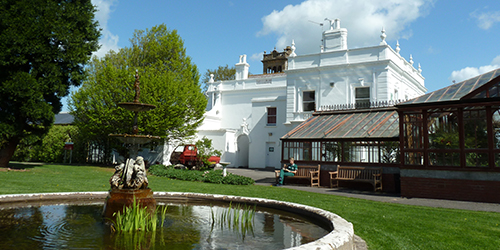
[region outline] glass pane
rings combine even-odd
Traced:
[[[429,152],[429,165],[432,166],[460,166],[460,154],[457,152]]]
[[[404,141],[405,143],[404,148],[414,149],[418,149],[423,148],[423,124],[422,122],[423,118],[422,114],[404,114],[404,120],[403,124],[404,128]]]
[[[282,160],[284,160],[284,161],[288,159],[289,159],[289,146],[288,142],[285,142],[284,145],[283,153],[283,157]]]
[[[344,142],[344,162],[370,162],[379,163],[379,157],[378,146],[372,142],[360,141],[362,142]]]
[[[465,110],[463,114],[464,119],[465,143],[465,148],[470,149],[481,148],[485,149],[489,147],[488,146],[487,123],[486,110],[482,109],[476,110]]]
[[[268,115],[276,115],[276,108],[274,107],[271,107],[267,108]]]
[[[268,116],[267,124],[276,124],[276,116]]]
[[[379,148],[376,142],[367,142],[367,145],[365,146],[364,147],[366,151],[366,156],[363,158],[365,158],[367,162],[374,163],[379,163]]]
[[[423,153],[421,152],[405,152],[404,155],[405,165],[423,165]]]
[[[494,142],[494,146],[493,147],[497,149],[500,149],[500,109],[499,111],[498,107],[493,107],[494,112],[493,113],[492,122],[494,135],[493,138]]]
[[[321,143],[319,142],[312,142],[312,159],[310,160],[316,161],[320,161],[321,157]]]
[[[310,103],[312,102],[304,102],[303,105],[303,111],[314,111],[315,109],[315,104],[314,102]]]
[[[492,86],[489,90],[489,97],[492,98],[496,97],[500,97],[500,89],[498,85],[498,82],[497,85]]]
[[[365,87],[361,88],[356,88],[355,91],[355,97],[358,98],[370,98],[370,88],[368,87]]]
[[[488,153],[470,152],[471,153],[466,153],[466,166],[471,167],[487,167],[489,166],[488,161]]]
[[[495,157],[495,167],[500,167],[500,154],[499,152],[495,152],[497,153],[494,153]]]
[[[344,162],[359,162],[359,159],[355,157],[357,156],[355,152],[356,150],[356,144],[355,146],[354,142],[344,142],[343,144],[344,148],[344,152],[343,159]]]
[[[381,163],[399,163],[399,142],[395,141],[392,141],[388,142],[380,142]]]
[[[458,117],[456,112],[435,112],[429,113],[428,122],[428,131],[429,149],[459,149]]]
[[[315,99],[315,91],[307,91],[303,92],[303,101],[305,102],[310,101],[314,101]]]
[[[311,142],[306,142],[302,143],[303,145],[303,157],[302,159],[307,161],[311,160],[311,156],[312,152]]]
[[[323,143],[322,154],[322,161],[337,162],[341,162],[342,160],[341,154],[342,152],[341,143],[337,142],[325,142]]]

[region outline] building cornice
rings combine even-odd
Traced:
[[[236,89],[226,90],[223,89],[218,91],[221,93],[234,93],[247,92],[245,93],[252,92],[263,92],[271,90],[284,90],[286,89],[286,85],[284,85],[282,86],[263,87],[258,88],[254,88]]]

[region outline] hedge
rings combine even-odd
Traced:
[[[241,185],[252,185],[256,182],[254,180],[248,177],[241,176],[229,173],[224,177],[222,170],[208,170],[204,171],[183,169],[176,169],[172,166],[165,166],[160,164],[149,166],[148,172],[156,176],[163,177],[180,180],[191,181],[205,182],[218,184]]]

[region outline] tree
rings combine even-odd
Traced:
[[[19,1],[15,0],[0,0],[0,149],[0,167],[7,167],[9,161],[14,153],[19,142],[23,139],[27,141],[38,141],[47,133],[54,121],[54,115],[62,110],[61,98],[69,94],[69,86],[79,86],[84,77],[83,66],[90,58],[92,52],[97,50],[100,33],[94,20],[95,9],[90,0],[60,0],[56,1],[36,0]]]
[[[65,143],[74,141],[78,134],[78,129],[74,126],[69,126],[53,125],[41,141],[35,143],[25,142],[25,140],[21,140],[15,153],[12,158],[13,160],[22,161],[54,162],[63,162],[65,152],[64,147]],[[68,158],[69,160],[69,152],[67,152]]]
[[[78,91],[70,97],[69,108],[75,119],[74,123],[80,130],[80,135],[86,136],[89,141],[102,144],[108,144],[108,139],[112,142],[109,147],[117,147],[119,143],[108,138],[108,134],[131,134],[134,117],[134,113],[117,106],[119,102],[133,102],[135,93],[133,89],[136,69],[140,78],[140,102],[156,105],[155,109],[145,112],[139,112],[138,121],[139,134],[146,134],[158,136],[167,139],[177,139],[194,135],[198,126],[201,124],[207,101],[201,92],[197,67],[191,62],[191,58],[187,55],[181,38],[175,30],[171,31],[163,24],[146,31],[136,31],[131,41],[131,46],[106,54],[102,59],[94,58],[86,69],[89,76]]]
[[[234,66],[230,68],[227,64],[226,66],[220,66],[216,69],[214,70],[208,69],[206,73],[203,76],[202,81],[205,85],[204,84],[203,92],[205,92],[207,88],[206,82],[207,83],[208,83],[210,79],[210,75],[213,74],[214,76],[214,81],[234,80],[235,78],[236,70]]]

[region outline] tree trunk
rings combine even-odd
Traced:
[[[8,164],[14,153],[20,141],[21,140],[17,137],[13,137],[13,138],[8,139],[6,143],[1,146],[0,151],[0,167],[4,168],[8,168]]]

